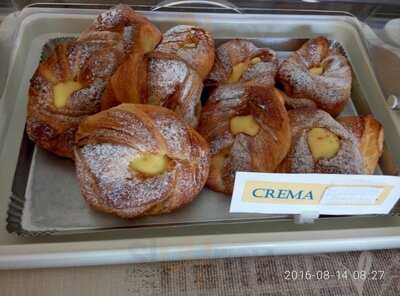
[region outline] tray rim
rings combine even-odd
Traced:
[[[368,228],[354,233],[352,229],[345,230],[330,230],[330,238],[317,240],[325,246],[321,250],[316,243],[315,235],[321,234],[321,230],[313,231],[303,230],[298,232],[303,234],[302,238],[307,248],[296,248],[296,244],[300,241],[298,237],[291,235],[293,231],[283,231],[276,234],[278,238],[267,232],[260,232],[254,235],[254,240],[249,244],[250,238],[244,238],[243,235],[227,234],[185,236],[181,242],[182,237],[177,236],[167,237],[159,237],[150,239],[142,238],[131,238],[123,240],[113,239],[106,241],[101,241],[97,238],[93,241],[88,241],[52,243],[36,243],[21,245],[0,245],[0,268],[10,268],[56,266],[65,266],[106,264],[129,262],[135,262],[184,259],[209,257],[214,258],[232,256],[301,253],[320,251],[350,250],[371,248],[400,247],[400,230],[399,226],[386,225],[380,228]],[[192,251],[186,251],[180,254],[179,247],[196,246],[199,253],[195,255]],[[95,255],[100,251],[105,251],[109,252],[105,259]],[[210,243],[207,250],[203,241],[198,241],[201,237],[209,239]],[[140,257],[142,251],[153,253],[148,257]],[[145,248],[141,249],[135,244],[139,242],[145,243]],[[62,260],[63,255],[72,259],[68,262]],[[282,236],[287,238],[286,243],[279,242]],[[397,225],[399,225],[400,219],[396,218]],[[120,248],[122,241],[125,249]],[[249,249],[248,254],[243,250]],[[258,249],[254,249],[256,244]],[[233,249],[233,253],[228,252]],[[21,29],[20,25],[17,30]]]
[[[353,250],[370,250],[400,247],[400,227],[384,227],[386,228],[362,229],[352,229],[329,231],[323,232],[319,231],[264,233],[247,234],[245,238],[240,234],[193,236],[144,239],[133,239],[81,242],[54,243],[0,246],[0,269],[10,269],[79,266],[167,261],[209,258],[220,258],[244,256],[260,256],[298,254],[304,254]]]

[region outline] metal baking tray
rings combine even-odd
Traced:
[[[80,193],[73,162],[56,156],[34,145],[24,132],[19,154],[17,168],[14,176],[11,200],[7,220],[7,227],[8,231],[26,235],[39,235],[62,234],[129,227],[136,227],[163,226],[185,224],[184,225],[214,222],[227,223],[237,221],[291,218],[286,215],[235,214],[229,214],[230,197],[204,188],[196,199],[190,204],[183,208],[168,214],[134,219],[122,219],[93,210],[85,202]],[[32,74],[41,58],[48,55],[49,49],[54,47],[57,43],[65,41],[68,37],[53,39],[47,33],[33,42],[28,58],[26,75]],[[279,59],[283,59],[289,54],[300,47],[308,39],[280,38],[252,38],[252,42],[261,47],[273,48],[277,53]],[[357,115],[357,110],[352,102],[349,102],[342,114],[347,115]],[[224,38],[216,38],[216,46],[228,40]],[[341,46],[337,43],[332,42],[332,46]]]
[[[59,231],[61,235],[36,238],[16,237],[7,233],[5,224],[10,194],[18,195],[12,211],[21,211],[24,206],[25,191],[46,191],[54,195],[80,199],[73,176],[71,164],[33,147],[24,136],[28,82],[38,62],[43,44],[53,38],[77,35],[100,11],[90,10],[27,8],[18,17],[18,29],[13,50],[10,54],[10,66],[7,81],[0,105],[0,267],[91,264],[191,258],[325,251],[360,248],[360,241],[365,248],[400,246],[400,216],[340,217],[322,218],[312,225],[297,225],[287,217],[270,219],[251,215],[232,217],[226,213],[229,201],[224,197],[205,194],[192,204],[173,214],[141,219],[121,226],[121,220],[113,218],[113,225],[106,225],[113,231],[93,231],[89,233],[64,235],[65,225],[59,225],[53,229]],[[295,49],[306,39],[321,35],[341,43],[353,67],[354,79],[352,102],[347,109],[349,113],[365,114],[372,113],[385,127],[385,154],[380,164],[383,174],[398,174],[400,156],[396,152],[400,150],[400,130],[399,117],[385,104],[385,100],[370,63],[364,40],[357,20],[349,16],[325,15],[246,15],[180,12],[142,12],[148,17],[163,31],[177,24],[196,24],[212,32],[215,38],[221,40],[240,38],[252,39],[257,45],[270,47],[284,54]],[[192,211],[199,213],[198,219],[177,224],[179,215],[188,215]],[[12,214],[9,220],[9,230],[23,232]],[[90,212],[103,222],[111,218],[102,214]],[[93,227],[79,225],[70,232],[79,232]],[[208,215],[214,215],[214,219],[200,215],[201,203]],[[60,258],[67,253],[72,257],[71,261],[65,262]],[[39,184],[33,181],[39,169],[44,175],[37,174]],[[77,220],[71,211],[70,222]],[[92,211],[81,201],[85,211]],[[99,257],[104,251],[108,256]],[[213,209],[222,211],[213,214]],[[53,184],[64,184],[57,188]],[[45,210],[51,213],[51,207]]]

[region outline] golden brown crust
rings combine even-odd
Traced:
[[[266,88],[254,85],[234,84],[227,84],[216,89],[205,105],[201,117],[199,131],[210,144],[211,161],[210,174],[206,184],[213,190],[230,194],[233,189],[235,171],[273,172],[288,152],[290,145],[290,131],[288,115],[279,93],[273,88]],[[254,136],[250,136],[244,133],[233,134],[230,128],[230,121],[234,116],[252,115],[260,128],[259,132]],[[217,159],[222,156],[221,160]]]
[[[31,80],[29,95],[27,126],[27,131],[30,138],[40,146],[58,155],[73,158],[73,136],[81,119],[86,116],[100,111],[100,101],[107,83],[111,79],[111,87],[116,79],[122,84],[125,80],[120,77],[121,70],[125,69],[124,62],[129,65],[131,60],[135,58],[140,50],[140,42],[149,31],[157,35],[158,30],[143,17],[135,13],[132,9],[125,5],[119,5],[114,8],[99,15],[93,24],[79,36],[76,41],[70,41],[59,44],[48,57],[40,63]],[[81,85],[81,89],[72,92],[65,104],[56,107],[54,97],[54,88],[58,83],[73,82]],[[111,88],[105,92],[114,99],[119,99],[120,95]],[[140,81],[146,77],[139,75],[137,81]],[[143,64],[139,64],[139,68],[143,68]]]
[[[124,102],[129,103],[146,103],[148,94],[147,93],[147,57],[146,57],[140,53],[135,53],[122,64],[110,79],[101,99],[101,110],[105,110]]]
[[[201,103],[200,99],[203,86],[200,76],[185,62],[174,55],[160,52],[155,52],[149,55],[148,74],[148,103],[165,107],[172,110],[187,123],[194,128],[198,125],[201,108]]]
[[[81,119],[100,110],[100,98],[106,82],[105,79],[110,76],[121,59],[122,53],[107,42],[72,42],[58,44],[47,59],[40,63],[30,82],[27,121],[27,132],[30,138],[40,146],[60,156],[73,158],[72,150],[74,134]],[[72,93],[65,106],[56,107],[54,103],[54,86],[59,83],[72,80],[80,83],[84,87]]]
[[[367,115],[365,116],[348,116],[339,118],[338,121],[349,131],[358,139],[359,144],[359,148],[363,157],[364,163],[364,174],[373,174],[383,151],[384,131],[382,125],[371,115]]]
[[[215,53],[213,41],[210,34],[204,30],[198,27],[183,25],[179,25],[168,30],[163,36],[163,40],[152,53],[148,55],[149,59],[148,68],[148,103],[162,106],[170,109],[174,111],[190,125],[195,128],[198,124],[201,108],[201,103],[200,99],[203,86],[202,80],[208,73],[213,65]]]
[[[310,100],[314,101],[318,108],[325,110],[333,116],[337,116],[343,109],[350,98],[352,78],[351,68],[346,58],[337,49],[331,48],[328,40],[323,37],[318,37],[307,42],[298,50],[287,58],[280,66],[278,72],[277,79],[283,86],[285,91],[288,96],[295,99]],[[312,74],[309,70],[316,67],[322,67],[323,71],[320,75]]]
[[[108,38],[113,38],[123,41],[123,46],[126,56],[124,62],[120,65],[111,78],[102,99],[102,110],[123,103],[145,103],[147,98],[147,60],[145,56],[146,53],[152,51],[161,40],[161,32],[146,18],[140,15],[125,5],[118,5],[116,12],[110,11],[99,16],[93,25],[80,36],[86,40],[92,38],[97,38],[106,31],[110,31]],[[118,13],[117,17],[114,15]]]
[[[199,27],[188,25],[179,25],[170,29],[163,34],[163,40],[157,47],[156,51],[164,53],[173,54],[183,60],[195,70],[203,80],[207,77],[214,63],[215,55],[214,41],[210,33]]]
[[[309,99],[297,98],[293,98],[289,97],[286,93],[280,90],[278,90],[280,93],[284,101],[285,105],[288,111],[289,110],[299,108],[317,108],[317,106],[315,102]]]
[[[241,39],[234,39],[224,43],[217,48],[215,62],[212,70],[207,79],[206,86],[215,87],[222,84],[229,83],[229,78],[232,73],[234,66],[243,63],[245,64],[247,69],[241,76],[239,82],[256,83],[268,87],[274,85],[278,65],[278,61],[275,51],[268,49],[261,49],[257,47],[250,41]],[[251,60],[258,57],[261,61],[255,64],[251,64]]]
[[[339,123],[326,112],[322,110],[313,108],[297,108],[289,111],[289,116],[292,135],[292,143],[289,153],[279,166],[276,171],[283,173],[315,173],[338,174],[363,174],[363,161],[361,153],[358,147],[358,140]],[[340,142],[339,150],[334,157],[327,159],[323,159],[315,160],[311,152],[307,138],[308,132],[314,128],[323,128],[328,130],[334,134],[339,138]]]
[[[76,135],[77,144],[75,151],[77,173],[83,196],[91,206],[101,211],[110,213],[125,218],[132,218],[145,215],[154,215],[169,212],[182,206],[193,200],[203,187],[207,179],[209,168],[209,157],[208,144],[197,132],[182,121],[171,110],[158,106],[134,104],[121,104],[121,105],[88,117],[82,122]],[[145,178],[141,175],[129,170],[129,162],[142,153],[165,153],[169,160],[168,168],[160,175]]]

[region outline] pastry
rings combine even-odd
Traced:
[[[235,39],[224,43],[217,48],[216,58],[214,66],[207,80],[207,86],[216,87],[221,84],[241,82],[256,83],[267,87],[275,84],[275,76],[277,71],[278,63],[276,54],[273,50],[267,49],[263,49],[256,47],[251,41],[239,39]]]
[[[348,116],[339,118],[338,121],[349,131],[355,136],[359,143],[359,148],[361,152],[363,158],[364,164],[364,174],[373,174],[383,151],[384,133],[382,125],[371,115],[367,115],[365,116]]]
[[[163,106],[172,110],[187,123],[193,127],[197,127],[199,120],[201,109],[201,95],[203,88],[203,83],[200,77],[195,70],[190,67],[186,62],[176,57],[176,55],[156,51],[149,55],[148,73],[148,103],[150,104]]]
[[[175,55],[182,59],[196,71],[203,81],[207,77],[214,63],[215,54],[214,41],[210,33],[199,27],[187,25],[179,25],[170,29],[163,34],[163,40],[157,47],[156,51]]]
[[[236,171],[273,172],[286,155],[290,147],[290,131],[288,115],[284,105],[283,99],[278,91],[274,88],[268,88],[257,85],[238,84],[226,84],[218,87],[208,100],[202,112],[199,128],[199,132],[203,135],[210,145],[211,160],[210,173],[206,184],[213,190],[228,194],[232,193]]]
[[[295,99],[312,100],[318,108],[324,110],[335,117],[341,112],[350,98],[351,93],[352,75],[351,68],[345,56],[341,54],[337,48],[331,47],[329,41],[323,37],[318,37],[307,42],[298,50],[292,54],[285,60],[280,65],[277,76],[277,81],[282,85],[284,90],[288,96]]]
[[[299,108],[288,111],[292,135],[291,147],[288,154],[277,170],[277,172],[292,173],[353,174],[364,174],[364,168],[363,157],[358,145],[358,141],[356,137],[326,112],[322,110],[313,108]]]
[[[209,172],[209,151],[207,142],[193,129],[182,121],[174,112],[159,106],[136,104],[122,104],[118,106],[88,117],[82,121],[76,135],[75,158],[77,174],[83,197],[95,209],[125,218],[132,218],[140,216],[166,213],[178,208],[192,201],[204,186]]]
[[[197,127],[201,110],[201,103],[200,99],[203,88],[203,79],[209,72],[214,62],[214,44],[210,34],[202,29],[194,26],[179,25],[168,30],[163,36],[163,40],[149,56],[148,73],[148,103],[162,106],[173,110],[191,126]]]
[[[123,62],[113,74],[103,95],[101,102],[102,110],[106,109],[123,102],[136,103],[142,103],[146,102],[147,96],[147,59],[145,55],[153,50],[161,40],[161,32],[148,19],[137,13],[125,5],[118,5],[116,9],[107,12],[99,16],[92,26],[82,33],[80,38],[85,40],[92,38],[96,38],[115,39],[123,50],[126,56]]]
[[[115,70],[123,55],[120,51],[107,42],[78,42],[72,41],[57,45],[49,57],[40,63],[30,82],[27,121],[27,134],[39,146],[60,156],[73,158],[74,135],[81,119],[100,110],[100,99],[107,80]]]
[[[131,84],[132,89],[140,89],[141,97],[137,100],[131,100],[127,94],[117,99],[109,95],[107,88],[104,96],[109,98],[102,101],[103,110],[109,108],[122,102],[145,103],[162,106],[173,110],[189,124],[193,127],[197,127],[201,109],[201,103],[200,99],[203,86],[202,80],[207,76],[214,62],[214,43],[210,34],[204,30],[198,27],[185,25],[179,25],[168,30],[163,36],[163,40],[152,52],[147,54],[139,65],[141,74],[137,76],[141,80],[140,87]],[[128,81],[132,72],[128,72],[124,74]],[[119,86],[120,89],[124,89],[124,86]]]
[[[317,108],[317,106],[315,102],[311,100],[307,99],[299,98],[295,98],[289,97],[286,93],[279,89],[276,90],[279,91],[285,103],[286,109],[289,110],[299,108]]]
[[[100,101],[109,80],[112,91],[115,79],[122,83],[121,73],[125,63],[131,64],[138,52],[142,52],[146,47],[154,47],[157,42],[157,29],[127,6],[119,5],[114,8],[99,15],[93,24],[74,41],[63,42],[57,45],[52,51],[38,66],[30,82],[27,123],[27,132],[30,138],[40,146],[58,155],[73,158],[74,135],[80,120],[86,116],[100,111]]]

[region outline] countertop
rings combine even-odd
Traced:
[[[263,295],[273,296],[294,295],[320,296],[347,295],[400,296],[400,250],[382,250],[376,251],[320,254],[314,255],[234,258],[211,260],[200,260],[90,267],[0,271],[0,295],[14,296],[80,295],[91,296],[114,295],[138,295],[142,296],[153,295]]]

